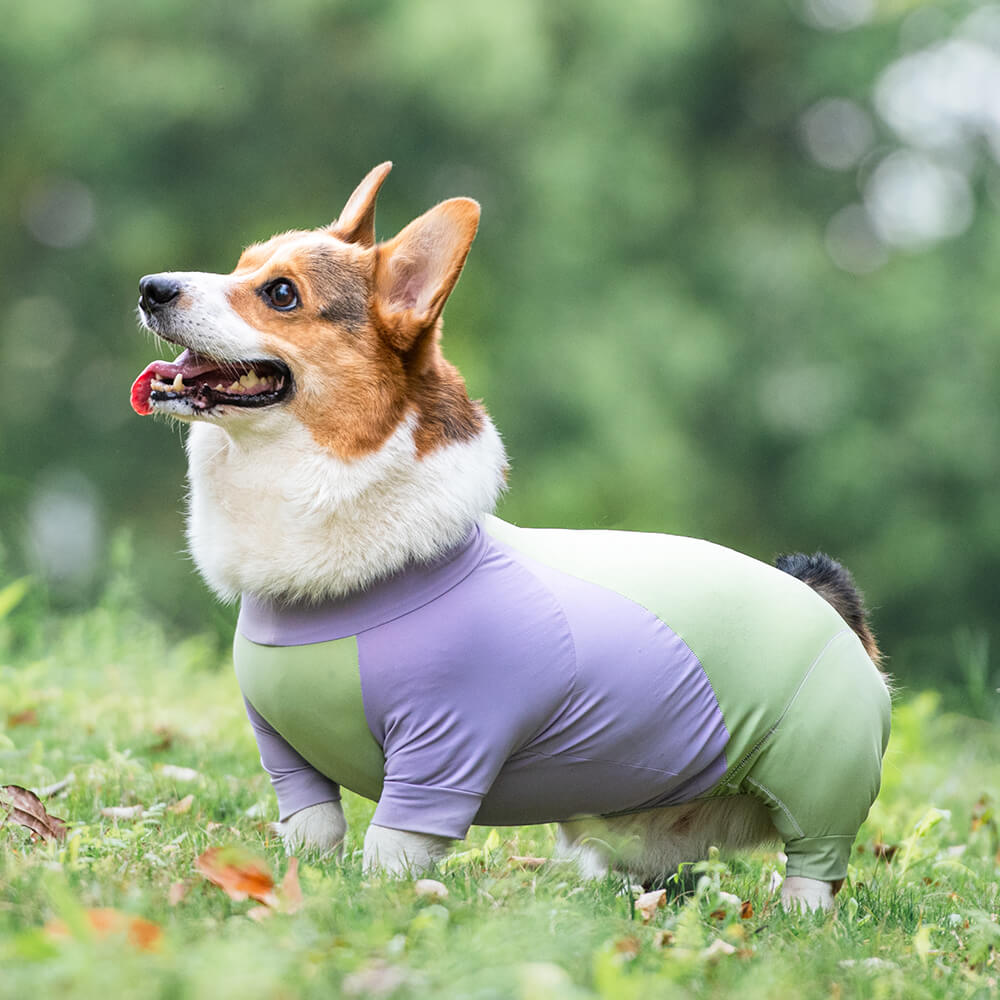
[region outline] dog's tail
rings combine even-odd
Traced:
[[[882,655],[870,626],[869,618],[862,594],[855,583],[852,575],[846,568],[826,554],[818,552],[810,556],[801,553],[779,556],[776,562],[777,568],[795,577],[810,586],[834,608],[859,637],[868,655],[877,667],[881,665]]]

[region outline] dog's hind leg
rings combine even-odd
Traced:
[[[781,897],[782,904],[786,909],[823,910],[829,909],[833,906],[834,888],[835,883],[810,878],[802,876],[788,876],[783,883]]]
[[[612,867],[627,871],[641,881],[656,881],[672,877],[683,863],[703,860],[713,845],[726,852],[778,842],[779,838],[765,805],[752,796],[737,795],[705,799],[682,805],[665,807],[623,816],[578,820],[560,825],[559,854],[576,859],[586,877],[599,876]]]
[[[607,875],[609,868],[609,852],[606,844],[601,838],[601,834],[606,832],[601,819],[581,820],[558,824],[556,843],[556,857],[574,861],[583,879],[600,879]]]

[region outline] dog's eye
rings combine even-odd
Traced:
[[[287,279],[279,278],[267,284],[262,290],[263,295],[268,304],[279,311],[288,311],[295,308],[299,303],[298,295],[294,284]]]

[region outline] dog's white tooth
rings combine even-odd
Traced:
[[[250,371],[242,376],[239,381],[240,385],[249,390],[254,388],[259,380],[254,372]]]
[[[170,388],[172,391],[179,392],[183,391],[184,387],[183,377],[179,371],[175,376],[174,380]]]
[[[234,381],[225,391],[232,393],[240,393],[241,385],[239,381]]]
[[[225,387],[220,383],[219,383],[214,386],[215,391],[225,391]]]

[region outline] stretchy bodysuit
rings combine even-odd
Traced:
[[[843,877],[854,837],[877,793],[891,714],[886,689],[856,636],[833,609],[809,587],[772,567],[714,544],[677,536],[623,532],[520,529],[490,517],[461,546],[433,564],[413,566],[357,595],[316,605],[281,605],[244,595],[235,643],[236,670],[265,767],[271,776],[283,819],[309,805],[338,799],[340,785],[378,802],[373,822],[385,827],[462,839],[471,824],[517,825],[640,811],[714,795],[750,793],[764,800],[786,845],[789,874],[829,880]]]

